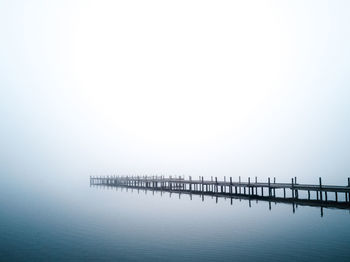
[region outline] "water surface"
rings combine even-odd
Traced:
[[[248,201],[234,199],[231,206],[230,199],[214,199],[206,196],[203,202],[201,197],[184,195],[164,193],[148,191],[126,190],[96,187],[89,187],[88,178],[83,182],[60,185],[60,195],[49,186],[43,187],[33,185],[29,188],[12,184],[2,184],[0,223],[0,261],[166,261],[332,261],[350,261],[348,249],[350,245],[350,215],[348,210],[324,209],[324,216],[320,217],[320,208],[299,206],[294,214],[291,205],[272,203],[270,211],[268,202],[252,201],[250,208]]]

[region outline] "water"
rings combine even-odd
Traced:
[[[194,196],[191,201],[189,195],[173,195],[139,191],[90,187],[88,176],[85,180],[55,182],[39,181],[24,183],[3,183],[0,187],[1,191],[0,200],[1,207],[0,220],[0,261],[224,261],[350,261],[350,213],[346,210],[324,209],[324,217],[320,217],[320,208],[299,206],[293,214],[291,205],[273,203],[270,211],[268,202],[252,201],[250,208],[247,200],[233,200],[232,206],[229,199],[219,199],[218,203],[210,197],[206,197],[203,202],[199,196]]]

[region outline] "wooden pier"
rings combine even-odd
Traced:
[[[176,177],[152,176],[108,176],[102,177],[92,176],[90,179],[90,185],[121,187],[159,191],[175,192],[174,193],[207,196],[223,197],[228,198],[236,198],[254,200],[254,199],[272,202],[288,203],[293,204],[293,212],[294,210],[294,205],[304,205],[321,207],[321,215],[323,215],[323,208],[331,208],[350,209],[350,179],[349,177],[346,186],[324,185],[320,177],[318,185],[306,184],[299,184],[296,177],[291,179],[291,183],[277,183],[275,177],[272,182],[270,178],[265,182],[258,182],[257,176],[253,182],[249,177],[247,181],[241,181],[240,176],[238,181],[234,182],[231,177],[227,180],[225,176],[224,181],[219,181],[216,177],[206,181],[203,176],[193,180],[191,176],[187,179],[180,176]],[[304,197],[301,196],[301,192],[304,192]]]

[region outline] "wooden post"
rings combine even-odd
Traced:
[[[204,191],[204,186],[203,175],[202,178],[202,194]]]
[[[319,181],[320,193],[320,200],[322,201],[323,196],[322,191],[322,182],[321,177],[319,177]]]
[[[294,180],[292,177],[292,198],[294,199],[295,198],[294,191]],[[293,204],[293,206],[294,206],[294,205]]]
[[[218,188],[217,183],[218,185],[217,178],[216,176],[215,179],[215,192],[217,193],[218,192]]]
[[[339,193],[335,192],[335,201],[338,202],[338,194]]]
[[[231,195],[232,193],[232,177],[230,177],[230,189],[229,190]],[[232,203],[232,197],[231,199],[231,205]]]
[[[241,182],[241,176],[239,176],[239,194],[241,194],[241,184],[240,186]]]
[[[350,187],[350,177],[348,177],[348,187]],[[350,199],[350,193],[346,193],[348,196]]]
[[[248,177],[248,195],[250,195],[250,177]]]
[[[270,177],[268,177],[268,189],[269,197],[271,197],[271,193],[270,182]]]

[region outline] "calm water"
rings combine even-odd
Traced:
[[[1,206],[0,221],[0,261],[166,261],[324,261],[350,261],[350,211],[325,209],[323,218],[320,214],[320,209],[311,207],[298,207],[294,215],[290,205],[280,204],[273,204],[270,211],[266,202],[253,202],[250,209],[248,201],[234,200],[231,207],[230,200],[220,199],[217,204],[215,199],[195,197],[191,200],[187,194],[182,196],[156,193],[131,191],[90,187],[88,176],[85,180],[73,181],[69,183],[64,181],[51,183],[47,181],[17,184],[9,182],[1,185],[0,202]]]

